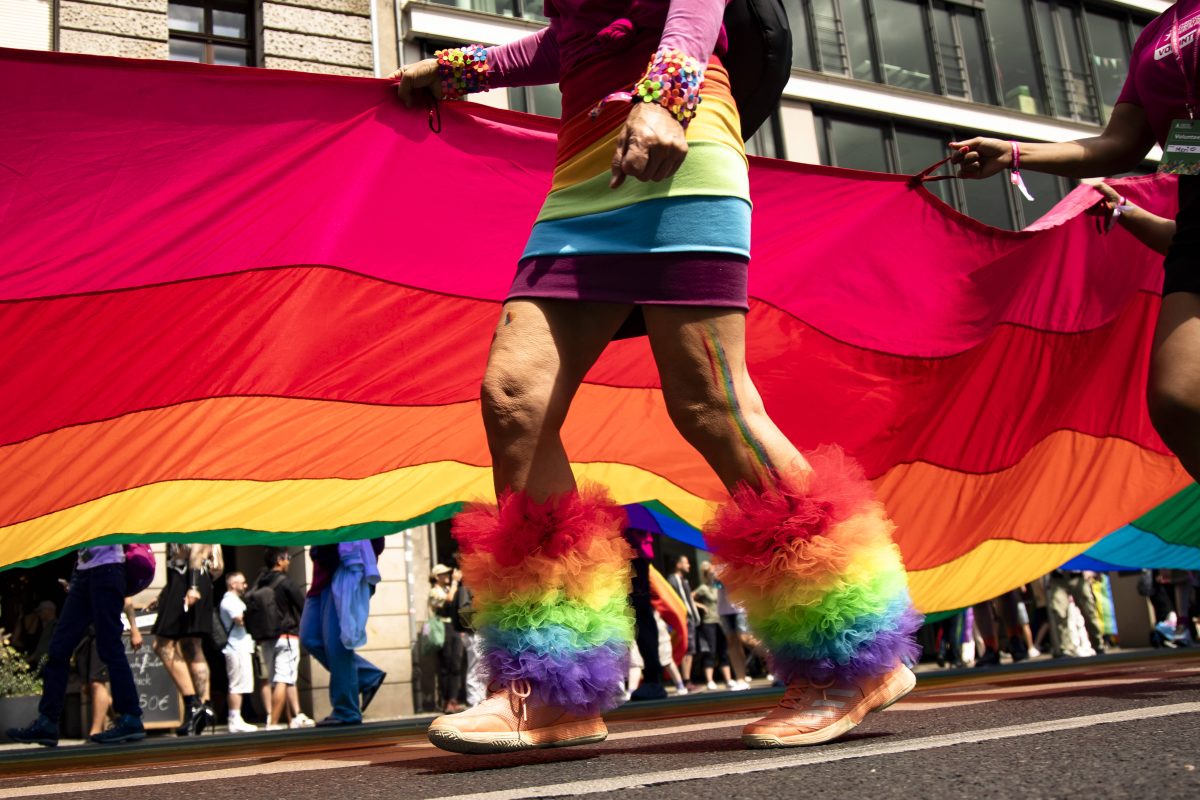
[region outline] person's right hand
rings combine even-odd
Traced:
[[[400,99],[408,108],[412,108],[414,95],[419,90],[425,90],[430,92],[435,99],[442,99],[442,87],[438,71],[438,64],[437,59],[429,58],[397,70],[387,77],[392,80],[399,79],[397,86],[397,94]]]
[[[462,579],[462,574],[461,570],[456,568],[452,573],[452,582],[460,582]]]
[[[951,162],[958,166],[958,176],[962,178],[980,179],[990,177],[1011,166],[1012,158],[1012,147],[1010,142],[992,138],[977,137],[964,141],[952,142],[948,145],[956,151],[951,158]]]

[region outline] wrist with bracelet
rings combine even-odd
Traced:
[[[632,91],[621,91],[610,94],[601,100],[591,112],[592,118],[596,118],[606,103],[616,101],[655,104],[664,107],[685,129],[696,114],[698,105],[701,101],[700,90],[703,83],[704,64],[678,50],[660,48],[653,57],[646,71],[633,87]]]
[[[443,99],[453,100],[460,99],[468,94],[488,91],[490,67],[487,60],[487,48],[477,44],[473,44],[466,47],[440,50],[435,52],[443,95]]]
[[[1013,140],[1009,142],[1011,149],[1010,181],[1020,192],[1024,196],[1027,201],[1033,202],[1035,198],[1029,191],[1020,173],[1020,146],[1017,141]]]

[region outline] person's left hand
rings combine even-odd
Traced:
[[[1100,216],[1108,216],[1121,203],[1122,197],[1116,190],[1103,181],[1089,181],[1083,181],[1090,185],[1102,195],[1103,199],[1099,201],[1087,210],[1088,214]]]
[[[143,636],[140,630],[136,628],[131,628],[130,640],[132,648],[135,651],[139,650],[143,644]]]
[[[612,175],[609,187],[613,189],[620,187],[628,175],[642,181],[661,181],[670,177],[678,170],[687,154],[688,148],[684,128],[672,114],[660,105],[636,100],[618,136],[616,149],[611,163]]]
[[[201,599],[201,594],[197,589],[189,588],[185,596],[185,606],[189,608]]]

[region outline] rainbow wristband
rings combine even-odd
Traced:
[[[459,99],[470,93],[489,91],[488,74],[491,68],[487,62],[487,48],[475,43],[466,47],[440,50],[435,52],[444,99],[453,100]]]
[[[685,128],[697,112],[697,107],[701,101],[700,90],[703,80],[704,67],[695,59],[678,50],[660,48],[655,54],[645,74],[635,85],[631,99],[635,102],[656,103],[666,108]]]

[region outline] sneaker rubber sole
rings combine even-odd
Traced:
[[[841,737],[861,723],[868,712],[885,710],[911,692],[916,684],[916,676],[910,669],[904,667],[895,671],[860,704],[832,724],[812,732],[790,736],[762,733],[743,733],[742,740],[745,746],[751,749],[769,749],[815,745],[829,742]]]
[[[95,737],[88,738],[92,743],[105,745],[126,743],[144,740],[147,737],[145,731],[138,731],[110,738],[99,739]],[[97,736],[103,735],[99,733]]]
[[[426,734],[430,742],[441,749],[460,754],[481,755],[516,752],[525,750],[567,747],[600,743],[607,738],[607,729],[601,724],[598,730],[594,722],[588,721],[584,723],[575,722],[518,732],[463,732],[451,726],[431,726]]]

